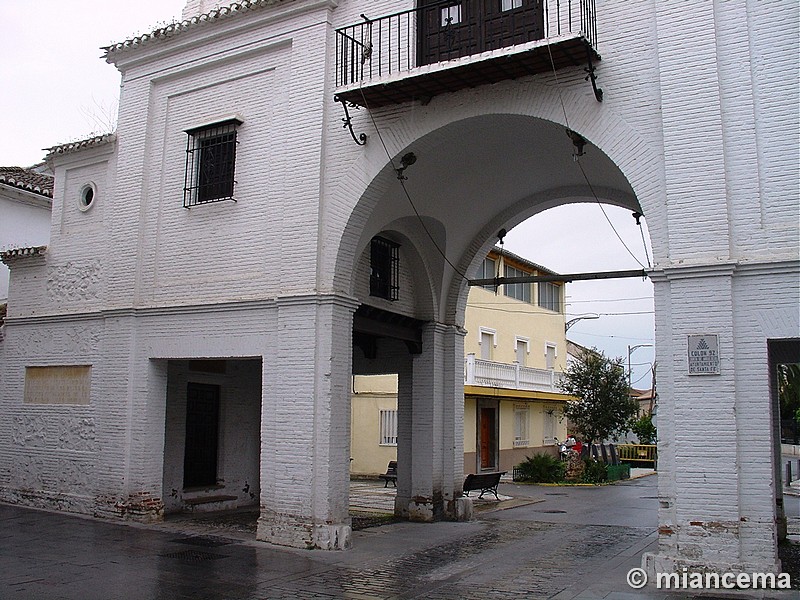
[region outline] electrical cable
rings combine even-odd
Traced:
[[[608,223],[623,246],[631,256],[642,268],[646,268],[644,264],[637,258],[624,241],[613,224],[592,185],[577,155],[574,155],[575,160],[591,193],[601,210]],[[548,52],[559,98],[564,116],[565,124],[568,130],[568,133],[572,131],[563,98],[560,83],[552,54],[551,46],[547,44]]]
[[[398,179],[405,195],[412,209],[426,234],[436,249],[445,261],[453,270],[457,274],[465,281],[471,280],[450,261],[430,232],[415,205],[405,185],[404,180],[401,175]],[[364,105],[375,129],[382,146],[393,169],[397,172],[394,162],[383,138],[379,127],[370,109],[363,90],[363,79],[359,88]]]

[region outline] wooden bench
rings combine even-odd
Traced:
[[[499,500],[497,489],[501,476],[507,472],[503,472],[497,472],[474,474],[468,474],[464,482],[463,487],[464,495],[469,496],[469,491],[480,491],[479,499],[488,491],[494,494],[497,500]]]
[[[396,482],[397,480],[397,461],[389,461],[387,468],[386,474],[380,474],[379,477],[385,481],[384,488],[388,487],[388,483],[391,481],[396,489],[397,485]]]

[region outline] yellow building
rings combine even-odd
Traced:
[[[566,423],[561,414],[568,397],[558,392],[558,381],[566,365],[564,286],[556,283],[529,283],[487,288],[472,287],[467,304],[464,373],[464,472],[509,471],[526,457],[538,452],[555,452],[554,439],[566,438]],[[354,376],[353,381],[351,452],[351,473],[355,475],[373,475],[384,472],[389,460],[396,460],[397,426],[397,375]],[[479,268],[476,278],[508,277],[553,274],[553,272],[511,253],[493,249]]]

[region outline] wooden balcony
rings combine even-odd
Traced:
[[[419,7],[375,19],[362,15],[365,21],[336,30],[336,100],[370,108],[416,100],[424,103],[439,94],[570,67],[585,67],[593,76],[593,63],[601,59],[595,48],[596,28],[594,0],[462,0],[456,5],[453,0],[420,0]]]

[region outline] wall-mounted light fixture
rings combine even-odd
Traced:
[[[401,166],[395,169],[397,173],[397,178],[400,180],[404,180],[408,178],[404,176],[404,171],[410,166],[414,164],[417,160],[416,155],[412,152],[408,152],[402,156],[401,161]]]
[[[585,155],[584,148],[587,143],[586,139],[578,133],[570,129],[566,129],[566,133],[567,133],[576,149],[576,150],[573,154],[573,158],[576,159],[581,156]]]

